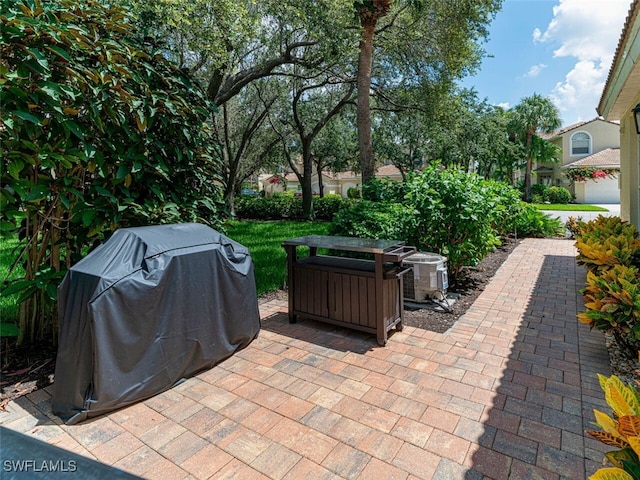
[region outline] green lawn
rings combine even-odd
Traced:
[[[582,204],[533,204],[538,210],[557,211],[594,211],[596,212],[601,211],[605,212],[610,211],[605,208],[592,205]]]
[[[258,296],[283,287],[286,279],[286,255],[284,249],[281,245],[284,240],[307,235],[327,235],[330,223],[324,222],[316,222],[278,221],[270,222],[248,221],[231,221],[226,224],[227,236],[247,247],[251,254],[255,267],[255,272]]]
[[[286,257],[285,252],[281,245],[284,240],[291,238],[315,234],[324,235],[328,234],[329,222],[303,222],[287,221],[269,222],[247,221],[230,221],[226,223],[227,236],[247,247],[250,251],[254,263],[258,295],[281,288],[284,284],[286,279]],[[9,269],[18,254],[17,248],[21,243],[16,236],[4,235],[0,239],[0,281],[9,280],[22,277],[25,273],[19,265],[9,276]],[[18,311],[16,302],[18,294],[0,297],[0,318],[3,322],[13,322],[17,319]]]
[[[15,235],[5,234],[0,237],[0,283],[6,281],[24,277],[24,270],[21,265],[16,266],[10,275],[9,271],[18,254],[18,247],[22,244]],[[0,319],[3,323],[16,321],[18,316],[18,309],[16,301],[20,294],[5,296],[0,296]]]

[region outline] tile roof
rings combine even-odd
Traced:
[[[323,172],[323,176],[327,178],[336,180],[347,179],[360,179],[362,174],[350,171],[338,172]],[[376,177],[400,176],[401,174],[399,169],[393,165],[383,165],[376,170]],[[287,181],[297,181],[297,177],[294,173],[290,173],[285,176]]]
[[[579,160],[563,166],[564,169],[586,166],[592,167],[613,168],[620,168],[620,148],[608,148],[599,152],[583,158]]]
[[[617,123],[604,120],[597,117],[587,121],[583,121],[572,124],[562,128],[551,133],[543,133],[539,135],[542,139],[549,140],[557,138],[571,131],[579,128],[585,125],[596,121],[600,121],[613,124],[618,125]]]

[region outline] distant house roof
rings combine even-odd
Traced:
[[[335,180],[354,179],[360,179],[362,174],[351,171],[345,171],[343,172],[323,172],[324,177]],[[382,178],[380,177],[400,176],[401,174],[400,170],[393,165],[383,165],[376,170],[376,177]],[[285,176],[286,181],[297,181],[297,177],[294,173],[290,173]]]
[[[607,121],[597,117],[587,121],[583,121],[572,124],[555,131],[551,133],[546,133],[540,134],[540,138],[547,140],[552,140],[558,138],[571,131],[579,128],[585,125],[596,121],[600,121],[614,125],[618,126],[617,123]]]
[[[573,168],[586,166],[589,167],[612,168],[620,168],[620,148],[608,148],[599,152],[566,165],[562,168]]]

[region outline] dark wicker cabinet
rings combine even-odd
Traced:
[[[289,321],[294,324],[298,316],[330,323],[376,334],[378,343],[385,346],[387,339],[387,332],[393,328],[402,330],[403,308],[403,275],[409,270],[402,267],[402,260],[415,252],[415,248],[405,246],[403,242],[388,240],[375,240],[346,237],[317,236],[313,235],[287,240],[282,245],[287,250],[289,298]],[[371,260],[338,257],[339,252],[357,252],[370,254]],[[309,255],[299,259],[297,249],[302,246],[309,247]],[[317,248],[330,249],[332,255],[317,255]]]

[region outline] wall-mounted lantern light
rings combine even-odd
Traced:
[[[635,122],[636,131],[639,135],[640,133],[640,103],[639,102],[633,110],[632,110]]]

